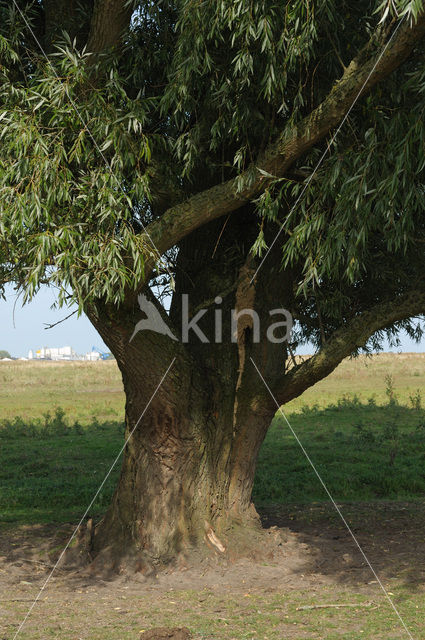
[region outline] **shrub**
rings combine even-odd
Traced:
[[[418,388],[416,391],[411,394],[409,394],[409,401],[413,409],[417,410],[421,410],[422,408],[422,401],[421,392]]]

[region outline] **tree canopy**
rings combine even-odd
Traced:
[[[43,282],[59,285],[62,301],[76,299],[80,305],[96,296],[119,304],[129,289],[137,292],[150,274],[163,283],[174,275],[175,250],[180,240],[197,227],[239,208],[247,200],[255,201],[259,229],[252,251],[265,255],[264,221],[279,231],[283,265],[302,265],[299,284],[307,301],[319,300],[331,327],[338,325],[355,298],[359,310],[380,299],[381,291],[387,300],[422,283],[424,143],[423,114],[424,73],[422,1],[380,2],[295,1],[280,7],[273,0],[203,2],[186,1],[110,2],[108,19],[101,16],[101,3],[82,2],[70,17],[60,3],[40,2],[1,3],[0,188],[2,244],[8,247],[7,271],[31,296]],[[386,81],[357,103],[295,209],[290,211],[327,144],[323,139],[341,119],[358,93],[385,77]],[[100,43],[98,53],[91,25],[95,13],[106,26],[127,12],[121,23],[127,29],[124,39]],[[309,339],[319,339],[318,324],[303,328]]]

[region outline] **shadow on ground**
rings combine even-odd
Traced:
[[[425,584],[425,502],[378,502],[355,504],[337,504],[351,530],[352,536],[334,506],[326,503],[300,506],[285,506],[279,505],[261,509],[262,522],[264,527],[276,526],[290,532],[305,549],[306,553],[305,561],[300,571],[308,573],[318,573],[337,582],[341,582],[345,584],[374,583],[375,577],[353,538],[353,535],[381,580],[398,579],[411,589],[416,589]]]
[[[87,639],[94,640],[132,640],[138,638],[137,630],[161,626],[184,625],[196,630],[195,639],[238,640],[243,637],[298,640],[304,638],[323,640],[336,637],[325,634],[325,625],[337,625],[338,633],[344,628],[348,638],[373,637],[377,639],[400,638],[403,630],[394,632],[396,621],[373,574],[332,505],[322,504],[268,507],[261,510],[264,527],[273,528],[267,539],[280,536],[283,542],[266,561],[267,553],[256,559],[242,559],[232,562],[228,558],[212,556],[199,563],[189,553],[183,563],[148,577],[139,573],[120,575],[111,580],[104,580],[89,573],[58,568],[44,590],[26,625],[24,637],[28,640],[43,640],[47,637],[59,637],[63,640]],[[411,625],[418,619],[418,608],[424,600],[425,570],[425,550],[424,541],[425,503],[398,503],[341,504],[341,509],[359,543],[388,591],[398,591],[397,601],[411,617]],[[59,526],[51,525],[31,525],[2,529],[0,537],[0,608],[6,633],[0,637],[10,640],[48,577],[55,562],[73,530],[73,524]],[[297,609],[298,605],[314,604],[318,602],[354,602],[362,603],[359,609],[322,610],[306,613]],[[371,628],[368,636],[354,635],[373,622],[378,626]]]
[[[279,571],[285,582],[297,588],[311,580],[357,585],[362,584],[374,584],[375,577],[345,524],[331,504],[322,503],[310,505],[269,506],[259,509],[264,528],[274,527],[281,530],[283,543],[273,555],[261,553],[256,557],[236,561],[214,556],[204,561],[205,566],[197,566],[197,558],[189,554],[181,566],[167,569],[155,576],[154,585],[160,585],[163,574],[168,582],[171,574],[183,583],[188,572],[190,585],[199,587],[206,572],[227,573],[229,578],[235,572],[235,585],[240,582],[237,567],[242,564],[247,583],[251,575],[257,582],[267,583],[267,567],[277,578]],[[397,579],[415,590],[425,583],[425,502],[380,502],[376,503],[339,504],[341,511],[352,532],[374,569],[383,580]],[[15,529],[10,526],[0,531],[0,584],[34,580],[51,569],[73,530],[73,524],[58,525],[23,525]],[[59,568],[56,574],[69,577],[70,583],[84,582],[88,577],[84,572]],[[139,576],[139,581],[149,583],[147,576]]]

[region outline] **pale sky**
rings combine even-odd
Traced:
[[[52,329],[44,330],[44,324],[51,324],[67,316],[73,309],[52,310],[51,307],[55,301],[54,289],[43,288],[30,304],[22,306],[21,299],[17,299],[12,287],[8,287],[6,294],[6,301],[0,300],[0,349],[5,349],[14,357],[27,356],[30,349],[35,350],[41,347],[56,347],[71,346],[79,354],[87,353],[94,346],[106,351],[109,351],[85,315],[79,318],[75,315]],[[425,352],[425,340],[417,344],[403,334],[402,344],[398,351],[407,352]],[[297,351],[301,354],[311,353],[312,349],[307,345]]]
[[[67,316],[73,309],[52,310],[51,307],[55,301],[55,290],[44,287],[29,304],[22,306],[21,298],[17,299],[12,287],[8,287],[6,294],[6,302],[0,299],[0,349],[5,349],[14,357],[27,356],[30,349],[35,350],[41,347],[53,347],[72,346],[79,355],[92,350],[93,345],[105,351],[108,351],[96,330],[95,330],[85,315],[79,318],[75,315],[52,329],[45,330],[44,323],[51,324]]]

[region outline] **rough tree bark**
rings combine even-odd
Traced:
[[[132,12],[132,3],[121,0],[94,0],[94,5],[89,36],[87,43],[87,51],[94,53],[104,52],[119,45],[124,32],[127,28],[129,24]]]
[[[202,547],[202,542],[222,553],[225,548],[245,548],[253,529],[259,529],[259,520],[251,499],[257,454],[275,412],[274,401],[260,382],[249,358],[253,357],[266,374],[275,392],[284,374],[286,347],[281,343],[274,344],[266,340],[265,334],[270,324],[269,310],[280,305],[275,303],[285,292],[278,278],[270,280],[271,271],[278,270],[280,257],[277,251],[255,285],[249,283],[256,267],[248,251],[256,230],[250,211],[229,223],[217,246],[221,225],[214,224],[200,231],[180,247],[175,301],[181,292],[189,293],[191,316],[201,307],[208,310],[198,325],[211,342],[203,343],[191,334],[189,343],[174,342],[168,337],[148,331],[140,333],[129,343],[135,324],[141,317],[137,310],[124,316],[120,312],[103,309],[92,314],[92,320],[115,355],[122,374],[127,401],[126,412],[127,435],[133,430],[153,394],[153,399],[126,447],[120,480],[110,509],[96,531],[93,551],[110,549],[113,558],[120,559],[124,553],[138,554],[141,562],[166,561],[193,546]],[[241,315],[238,325],[237,341],[232,343],[230,316],[231,309],[255,309],[260,319],[260,342],[250,340],[255,329],[250,315]],[[219,306],[223,320],[223,341],[215,343],[216,323],[215,311]],[[170,313],[171,321],[179,324],[180,308],[176,302]],[[156,395],[155,389],[174,357],[175,362]],[[223,299],[218,306],[214,301],[218,295]],[[288,287],[286,298],[293,294]]]
[[[285,306],[291,309],[294,302],[293,295],[299,274],[291,271],[281,272],[279,248],[274,249],[255,282],[250,284],[256,265],[249,252],[255,229],[249,209],[230,219],[223,234],[220,224],[212,223],[181,244],[177,268],[176,293],[168,322],[178,336],[180,293],[189,293],[191,318],[202,308],[209,310],[197,325],[210,340],[215,334],[215,312],[219,306],[223,317],[223,339],[221,343],[203,343],[193,336],[188,345],[173,341],[169,337],[143,330],[129,343],[130,337],[141,314],[136,308],[125,313],[99,305],[91,319],[116,357],[122,373],[127,402],[126,413],[127,435],[137,426],[125,450],[121,476],[110,508],[96,529],[93,551],[101,558],[111,557],[118,567],[125,555],[129,555],[134,568],[142,568],[152,563],[164,563],[191,549],[215,549],[217,553],[244,553],[258,544],[259,519],[251,498],[257,455],[276,410],[275,397],[282,404],[297,396],[330,373],[342,360],[365,343],[371,334],[397,321],[423,312],[425,305],[424,283],[417,283],[417,288],[389,304],[381,304],[355,317],[325,343],[319,353],[298,367],[287,369],[286,344],[273,344],[266,337],[271,309]],[[231,342],[230,309],[255,309],[260,319],[260,342],[253,341],[254,327],[249,314],[239,318],[237,342]],[[273,395],[265,387],[252,363],[251,358],[264,376]],[[158,391],[156,386],[175,357],[175,362]],[[217,295],[223,300],[218,306],[215,301]]]

